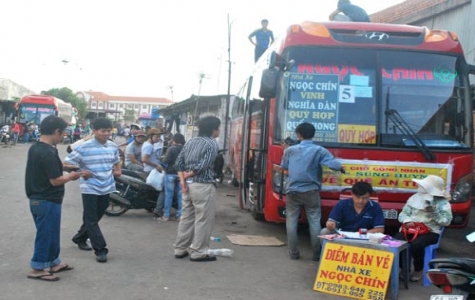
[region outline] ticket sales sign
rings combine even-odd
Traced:
[[[379,250],[338,244],[334,243],[326,243],[313,289],[316,291],[348,297],[357,299],[384,300],[389,280],[394,257],[393,253]]]

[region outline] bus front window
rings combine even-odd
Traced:
[[[277,115],[274,128],[274,143],[283,143],[287,138],[296,139],[295,129],[301,122],[309,122],[316,127],[315,141],[328,147],[355,146],[375,147],[382,146],[412,148],[422,143],[423,147],[468,149],[472,147],[472,137],[468,134],[471,123],[471,105],[467,89],[468,79],[459,66],[463,63],[456,57],[446,55],[385,50],[339,49],[308,46],[291,48],[283,55],[287,61],[294,60],[295,64],[289,71],[282,74],[277,95]]]
[[[466,127],[467,119],[472,115],[467,112],[469,103],[463,92],[464,81],[457,68],[458,61],[456,57],[428,54],[397,52],[381,52],[381,73],[382,83],[381,96],[382,102],[381,117],[383,121],[380,128],[381,134],[381,144],[387,146],[393,146],[414,147],[414,142],[402,128],[391,117],[391,112],[396,112],[408,128],[421,139],[427,147],[456,148],[467,148],[470,143],[470,137],[465,134],[469,131]]]
[[[32,122],[36,124],[40,124],[43,119],[50,115],[54,115],[55,111],[54,108],[48,106],[38,105],[23,104],[21,107],[20,112],[20,122],[23,123]]]

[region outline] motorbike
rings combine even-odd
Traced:
[[[6,146],[11,140],[11,136],[9,132],[5,130],[2,129],[0,132],[0,143],[4,143]]]
[[[214,179],[219,183],[222,183],[224,178],[223,167],[224,169],[224,152],[228,150],[226,149],[223,149],[219,150],[213,166],[213,169],[215,173]]]
[[[435,296],[430,297],[436,299],[446,299],[457,300],[472,299],[475,295],[475,259],[471,258],[438,258],[430,260],[429,264],[429,270],[427,271],[427,275],[431,283],[441,289],[444,294]],[[467,238],[471,243],[475,240],[469,236],[475,236],[475,232],[467,236]],[[448,298],[441,297],[439,296],[445,296]],[[450,298],[446,296],[451,295]]]
[[[155,208],[160,191],[158,191],[146,183],[146,173],[137,172],[125,169],[122,169],[122,175],[115,179],[117,191],[109,195],[109,205],[105,212],[106,216],[118,216],[122,215],[130,209],[144,209],[150,212]]]
[[[117,191],[109,195],[109,205],[105,212],[107,216],[115,217],[122,215],[130,209],[144,209],[151,213],[156,206],[158,198],[161,192],[146,183],[146,179],[147,173],[134,171],[123,168],[121,177],[115,178],[116,188]],[[177,207],[177,197],[174,197],[172,207],[176,209]]]

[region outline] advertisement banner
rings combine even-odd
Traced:
[[[364,160],[350,160],[342,159],[341,161],[346,173],[344,174],[337,172],[325,167],[323,169],[322,190],[340,190],[343,188],[350,187],[355,183],[359,181],[364,181],[370,183],[375,190],[381,189],[388,190],[392,190],[396,192],[416,192],[417,184],[411,179],[422,179],[430,175],[436,175],[443,178],[448,192],[451,184],[452,164],[428,163],[407,162]]]

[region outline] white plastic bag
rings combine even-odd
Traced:
[[[158,170],[154,169],[153,169],[148,176],[146,180],[146,182],[147,184],[152,186],[153,187],[158,191],[162,191],[163,185],[164,176],[164,172],[159,172]]]

